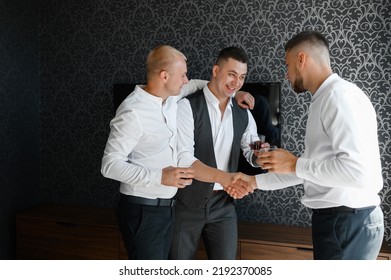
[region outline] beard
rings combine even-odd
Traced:
[[[293,89],[296,93],[301,93],[306,91],[306,89],[304,87],[303,83],[303,79],[302,77],[298,77],[294,82],[292,85]]]

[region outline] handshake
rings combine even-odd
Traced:
[[[224,184],[224,189],[229,195],[235,199],[240,199],[249,194],[253,192],[257,187],[256,183],[255,176],[250,176],[240,172],[238,173],[228,173],[228,177],[229,175],[231,180],[229,184]]]
[[[298,157],[287,151],[283,149],[278,149],[274,147],[267,147],[265,151],[258,151],[254,153],[256,159],[255,163],[259,165],[262,169],[266,170],[271,173],[286,174],[290,174],[295,173],[296,169],[296,165]],[[231,180],[224,184],[224,190],[232,197],[236,199],[242,198],[252,192],[257,188],[258,188],[255,176],[251,176],[238,172],[240,173],[231,174]]]
[[[240,173],[230,173],[208,167],[206,170],[202,169],[198,171],[199,176],[194,175],[198,172],[194,170],[205,165],[198,161],[191,167],[174,167],[170,166],[163,169],[162,174],[162,185],[173,186],[180,188],[184,188],[192,183],[193,179],[196,178],[201,181],[210,182],[216,182],[223,186],[224,189],[232,198],[239,199],[253,192],[256,187],[255,177]],[[214,174],[210,177],[204,175],[208,173],[210,170],[209,175]]]
[[[230,173],[214,168],[208,166],[197,160],[189,167],[167,167],[162,170],[162,179],[161,184],[169,186],[173,186],[179,188],[184,188],[192,183],[193,179],[205,182],[216,182],[223,186],[224,190],[232,197],[235,199],[240,199],[251,193],[257,188],[256,177],[254,176],[250,176],[240,172],[236,173]],[[283,149],[272,148],[268,146],[264,150],[254,152],[255,159],[254,162],[263,169],[269,172],[283,174],[295,173],[296,164],[298,157]]]

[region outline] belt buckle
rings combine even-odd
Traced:
[[[169,201],[158,198],[157,201],[157,203],[156,207],[161,207],[159,206],[166,207],[172,207],[174,206],[176,201],[175,200],[174,198],[170,199]],[[168,202],[170,203],[167,203]]]

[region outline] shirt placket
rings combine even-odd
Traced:
[[[164,116],[166,125],[168,129],[171,133],[171,135],[169,138],[169,145],[171,149],[172,153],[172,159],[176,167],[177,165],[177,140],[176,134],[177,136],[176,128],[177,130],[176,121],[176,110],[174,114],[174,108],[168,104],[164,104],[162,108],[163,116]]]

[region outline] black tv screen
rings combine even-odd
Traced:
[[[281,143],[280,122],[280,96],[281,84],[276,82],[270,82],[266,83],[245,83],[241,89],[243,91],[247,91],[253,95],[255,99],[255,103],[254,108],[251,112],[257,125],[258,133],[266,136],[266,142],[280,147]],[[239,161],[238,171],[240,171],[249,175],[253,175],[266,172],[260,168],[252,167],[242,155],[242,152]]]
[[[276,82],[274,83],[271,82],[267,83],[246,83],[242,86],[241,91],[247,91],[253,95],[256,101],[256,106],[260,105],[258,100],[261,97],[265,98],[268,104],[270,111],[270,115],[272,122],[275,126],[280,124],[280,96],[281,84]],[[259,109],[261,108],[256,108]]]
[[[116,111],[119,106],[128,95],[133,92],[136,85],[141,85],[144,83],[124,83],[120,84],[114,84],[113,87],[113,98],[114,112]]]

